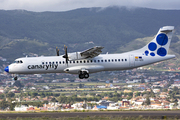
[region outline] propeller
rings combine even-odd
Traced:
[[[69,61],[68,57],[67,48],[68,47],[64,45],[64,47],[65,55],[62,57],[66,59],[66,64],[68,64],[68,59]]]
[[[56,46],[56,53],[58,57],[59,55],[59,50]]]

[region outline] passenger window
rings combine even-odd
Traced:
[[[63,65],[65,63],[63,60]]]
[[[51,63],[54,64],[54,62]]]
[[[58,62],[55,63],[58,64]]]
[[[48,64],[48,62],[45,63]]]
[[[110,58],[108,61],[110,62]]]
[[[44,62],[41,63],[44,65]]]
[[[93,61],[94,60],[91,60],[91,64]]]
[[[84,62],[85,63],[86,63],[85,59]]]
[[[100,61],[103,62],[103,60]]]
[[[72,62],[70,61],[69,61],[70,63]]]
[[[127,59],[124,60],[127,61]]]
[[[51,64],[51,62],[48,63]]]
[[[107,62],[107,60],[104,61]]]
[[[122,60],[123,62],[123,59]]]
[[[82,61],[79,62],[82,63]]]
[[[61,61],[59,61],[59,64],[61,64]]]
[[[100,62],[100,60],[97,61]]]
[[[112,63],[114,61],[112,58]]]
[[[75,61],[72,62],[75,63]]]
[[[120,62],[120,59],[117,60]]]
[[[96,62],[96,60],[93,61]]]
[[[89,60],[87,60],[87,63],[89,63]]]
[[[115,62],[117,62],[117,59],[115,59]]]
[[[77,63],[79,62],[78,60]]]

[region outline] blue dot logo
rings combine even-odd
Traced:
[[[165,48],[162,47],[157,50],[157,54],[160,56],[166,56],[167,52]]]
[[[148,46],[149,50],[154,51],[157,49],[157,45],[153,42],[151,42]]]
[[[150,55],[154,57],[155,55],[155,53],[151,52]]]
[[[168,38],[166,34],[162,33],[160,34],[156,37],[156,39],[157,43],[162,46],[166,45],[168,42]]]
[[[146,57],[147,55],[148,57],[149,52],[147,49],[145,52]]]
[[[158,36],[157,34],[156,41],[157,42],[150,42],[148,45],[148,50],[145,51],[145,55],[148,56],[149,55],[153,57],[156,55],[155,53],[156,53],[155,51],[157,50],[157,56],[158,55],[162,57],[167,55],[167,50],[163,47],[161,46],[165,46],[168,42],[168,38],[166,34],[162,33],[161,32]],[[158,48],[158,46],[159,45],[162,47]]]

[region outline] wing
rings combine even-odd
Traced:
[[[81,52],[80,55],[83,57],[88,58],[92,58],[97,56],[101,53],[103,52],[101,50],[105,47],[98,46],[96,46],[94,47]]]

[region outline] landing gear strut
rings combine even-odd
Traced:
[[[89,78],[89,74],[85,71],[80,71],[79,76],[80,79],[86,78],[85,79]]]
[[[15,81],[18,80],[18,75],[16,74],[12,74],[12,76]]]

